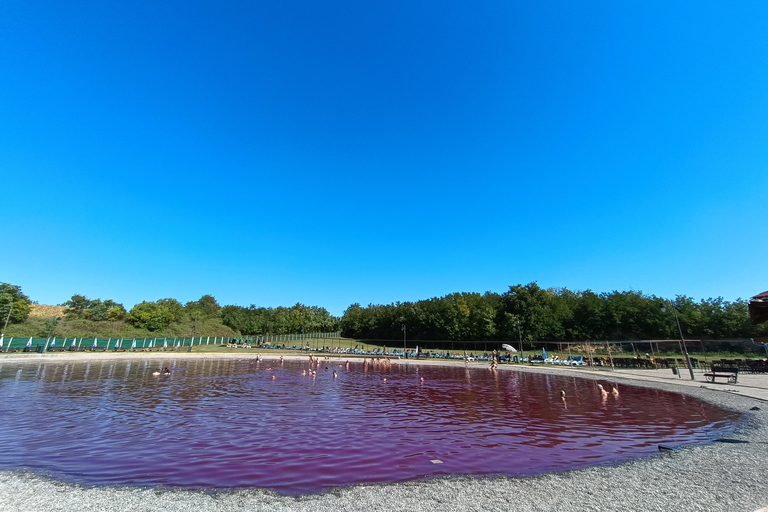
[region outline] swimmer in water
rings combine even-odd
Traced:
[[[612,386],[612,388],[611,392],[614,396],[618,396],[619,394],[619,392],[616,386]]]

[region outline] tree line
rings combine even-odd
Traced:
[[[198,300],[183,304],[171,298],[140,302],[129,310],[113,300],[91,299],[77,293],[64,303],[66,319],[91,325],[112,322],[155,333],[182,330],[204,324],[212,328],[224,326],[241,335],[268,335],[342,331],[343,336],[359,339],[382,340],[402,339],[405,334],[409,340],[482,341],[562,341],[675,339],[679,336],[672,308],[662,311],[661,304],[675,307],[685,338],[714,340],[723,339],[743,339],[768,334],[768,322],[755,326],[750,321],[747,302],[740,299],[730,303],[719,297],[697,301],[682,295],[670,300],[633,291],[602,293],[555,288],[543,289],[535,283],[513,285],[504,293],[456,293],[414,302],[398,302],[386,305],[369,304],[366,308],[356,303],[348,307],[341,318],[331,315],[325,308],[298,303],[291,307],[221,306],[212,295],[204,295]],[[28,318],[32,301],[15,285],[0,282],[0,322],[21,323]]]
[[[295,334],[303,332],[327,332],[339,330],[340,320],[329,313],[326,309],[315,306],[308,306],[298,303],[291,307],[264,308],[253,305],[247,308],[233,305],[220,306],[212,295],[205,295],[196,301],[190,301],[183,305],[175,299],[169,298],[143,302],[135,305],[131,310],[126,312],[122,305],[110,300],[89,300],[81,295],[76,295],[63,304],[69,308],[66,313],[68,316],[84,318],[97,321],[110,319],[115,320],[124,319],[133,326],[154,332],[162,330],[175,322],[179,322],[185,319],[195,322],[219,319],[222,324],[243,335],[264,335]]]
[[[695,339],[743,339],[768,333],[768,322],[755,327],[750,320],[747,302],[740,299],[730,303],[719,297],[697,302],[684,295],[670,300],[633,291],[624,292],[596,293],[590,290],[574,292],[565,288],[542,289],[535,283],[512,285],[506,293],[456,293],[426,300],[363,307],[355,303],[345,311],[341,321],[343,336],[361,339],[402,340],[404,333],[409,340],[524,341],[568,341],[678,339],[679,331],[671,306],[676,310],[684,336]],[[667,312],[662,311],[661,304],[667,305]]]
[[[340,319],[333,316],[324,308],[315,306],[308,306],[298,303],[291,307],[264,308],[252,305],[248,308],[236,306],[225,306],[221,311],[222,323],[245,335],[268,334],[273,335],[318,332],[334,332],[340,329]]]
[[[191,324],[193,331],[198,324],[215,329],[216,325],[223,325],[242,335],[273,335],[339,331],[340,319],[331,315],[325,308],[298,303],[291,307],[264,308],[253,305],[247,308],[233,305],[221,306],[212,295],[203,295],[199,300],[182,303],[172,298],[165,298],[154,301],[144,301],[127,310],[122,304],[110,299],[91,299],[81,294],[76,294],[62,304],[66,308],[63,319],[82,325],[86,323],[124,323],[153,334],[169,330],[178,331],[180,326]],[[20,324],[27,320],[32,302],[28,296],[22,293],[20,286],[0,282],[0,322]],[[51,326],[56,324],[56,319],[49,319],[42,326],[42,331],[48,332]]]

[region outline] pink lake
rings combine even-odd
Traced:
[[[593,382],[556,373],[544,374],[476,368],[403,365],[364,368],[361,361],[352,361],[348,370],[341,361],[321,362],[314,377],[301,374],[309,368],[307,360],[280,362],[269,356],[262,361],[218,359],[158,360],[22,364],[5,361],[0,364],[0,469],[27,469],[59,479],[89,485],[119,485],[198,489],[267,488],[283,494],[308,494],[359,483],[387,483],[447,475],[503,475],[516,477],[619,462],[658,453],[658,444],[687,445],[709,443],[730,431],[738,416],[684,395],[620,385],[618,396],[603,397]],[[153,369],[168,367],[171,374],[153,376]],[[560,390],[567,392],[565,402],[558,397]],[[610,390],[611,381],[600,381]]]

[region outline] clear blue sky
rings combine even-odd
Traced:
[[[83,1],[2,0],[0,12],[0,280],[16,284],[35,301],[56,305],[76,293],[126,304],[171,297],[186,303],[210,292],[222,304],[266,306],[319,305],[339,316],[348,305],[420,300],[459,291],[502,292],[517,282],[600,292],[634,290],[662,296],[747,298],[768,288],[768,1],[615,2],[421,1]]]

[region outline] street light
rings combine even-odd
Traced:
[[[406,348],[406,339],[407,329],[405,324],[402,324],[401,329],[403,331],[404,349],[404,354],[405,356]]]
[[[197,320],[198,316],[195,313],[194,321],[192,329],[192,337],[190,345],[188,348],[187,352],[190,353],[192,352],[192,348],[194,344],[194,340],[196,332],[196,328]]]
[[[523,352],[522,341],[520,325],[520,321],[516,319],[516,324],[518,331],[519,336],[520,354],[520,360],[522,364]]]
[[[6,318],[2,332],[1,334],[0,332],[0,338],[4,337],[4,334],[8,324],[13,308],[13,301],[11,300],[10,304],[10,308]]]
[[[693,369],[689,354],[686,347],[684,337],[676,310],[673,304],[669,302],[675,317],[679,332],[681,341],[679,344],[681,349],[681,353],[684,355],[689,371],[691,378],[691,380],[695,380],[694,375]],[[662,312],[666,312],[667,308],[664,302],[660,303],[660,308]]]

